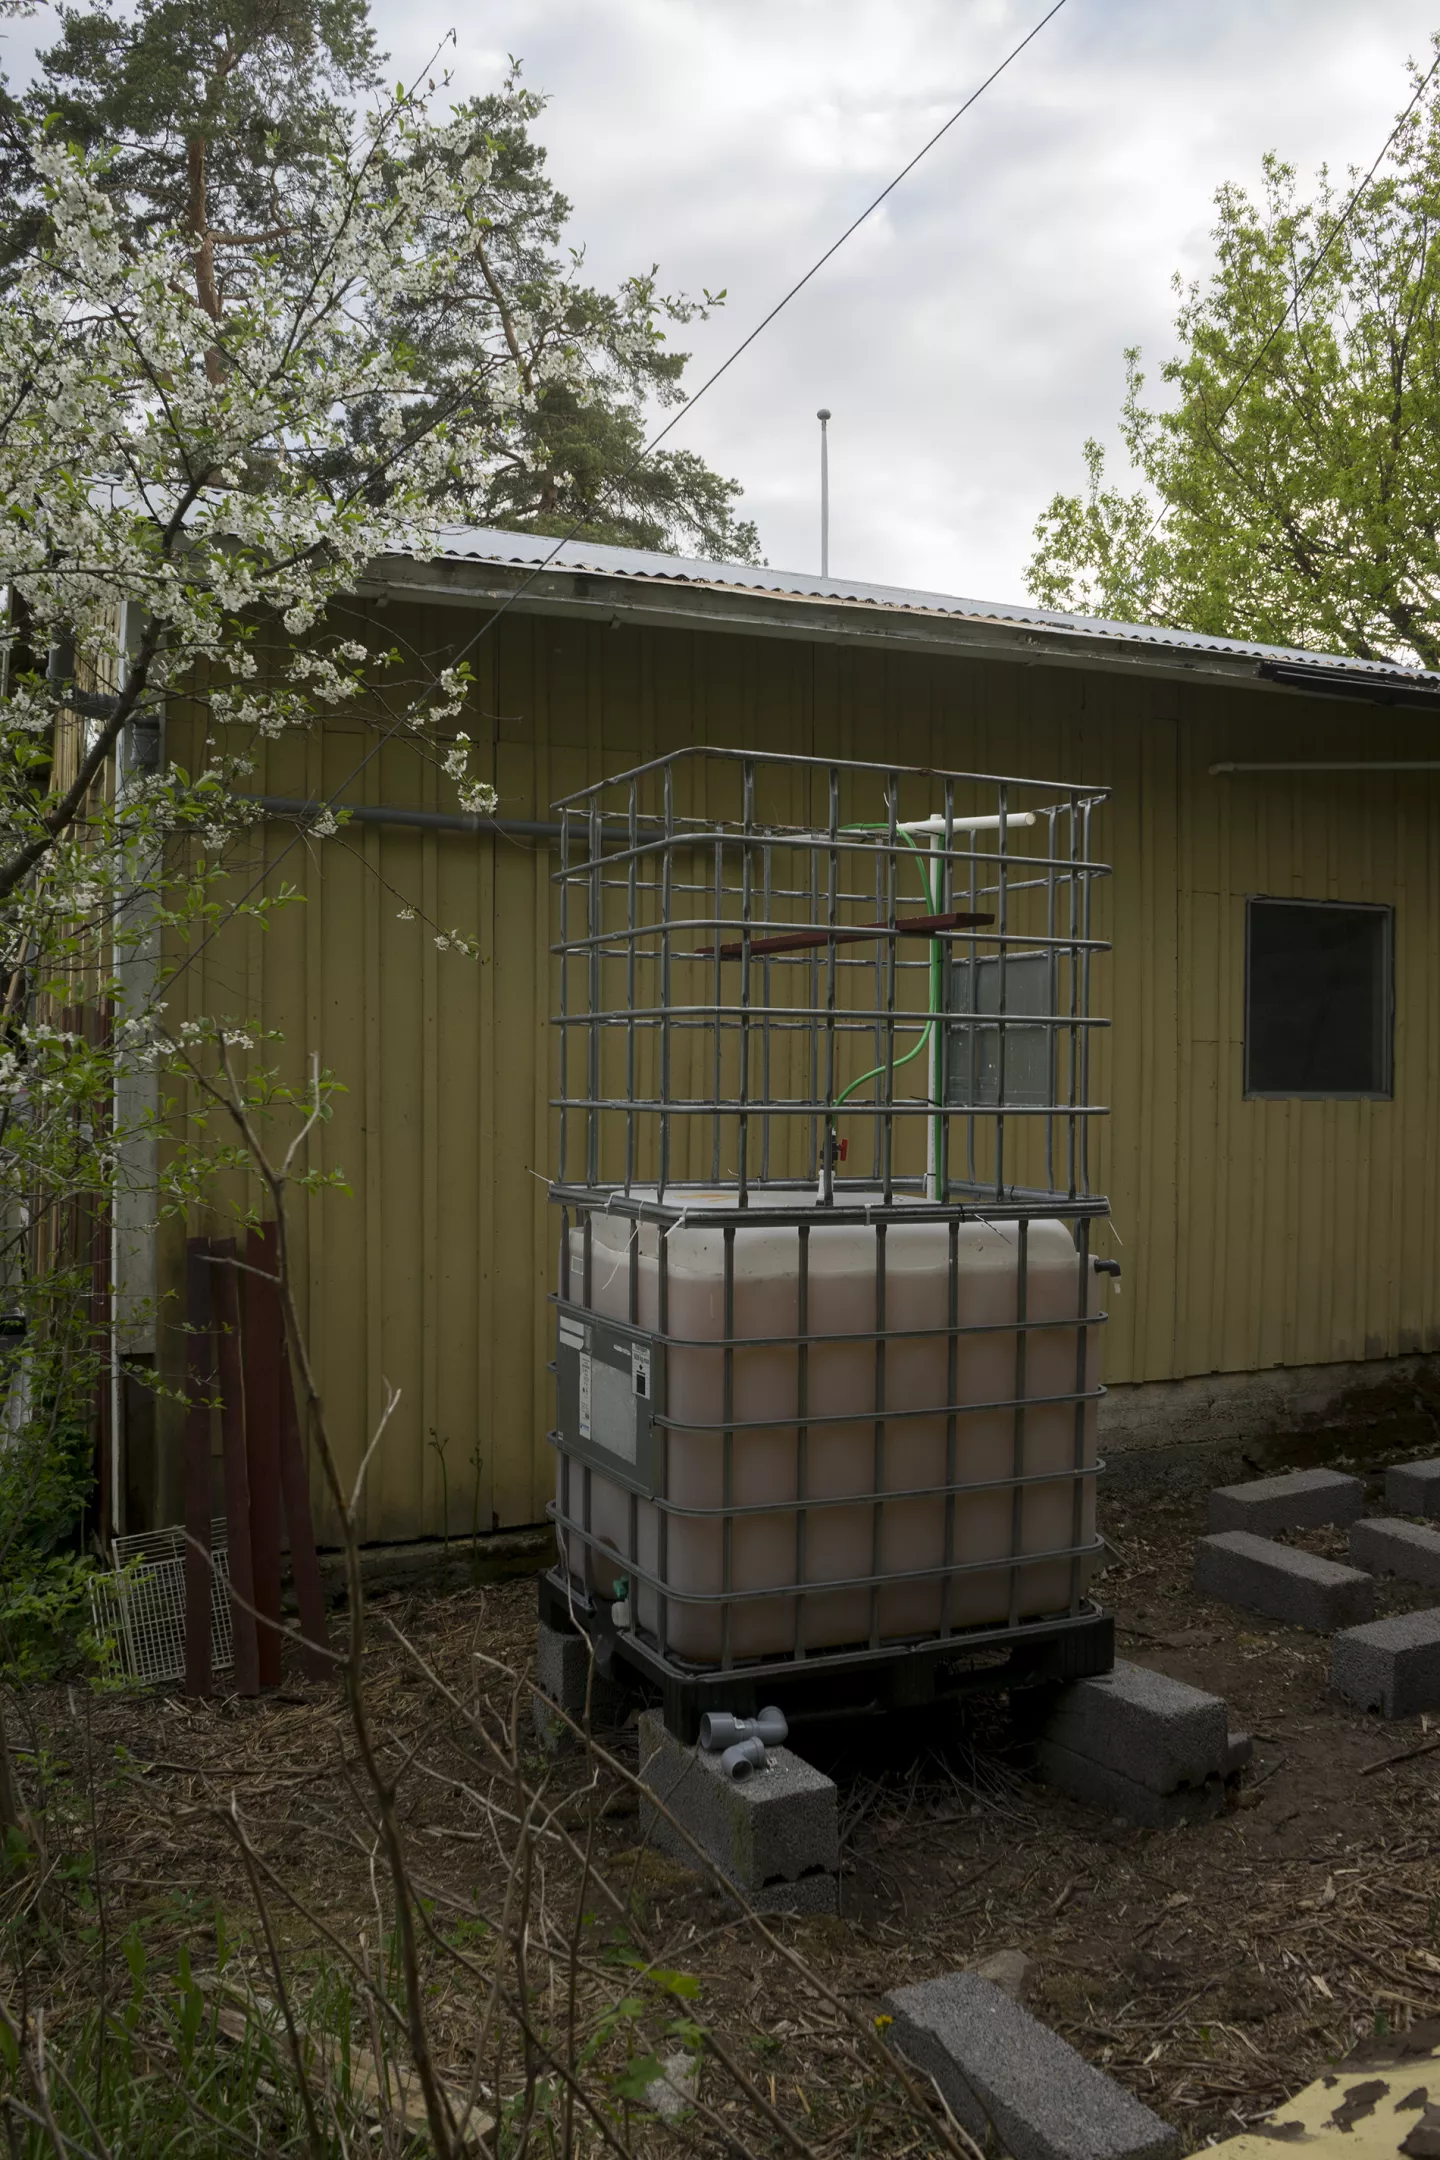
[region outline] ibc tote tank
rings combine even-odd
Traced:
[[[1094,1031],[1108,1024],[1091,1010],[1094,887],[1109,874],[1090,845],[1104,790],[1070,783],[694,747],[598,782],[557,803],[554,1201],[563,1214],[556,1351],[557,1565],[542,1584],[542,1611],[661,1688],[672,1730],[691,1729],[697,1709],[771,1700],[860,1707],[937,1699],[1001,1672],[1050,1681],[1109,1668],[1114,1630],[1092,1600],[1101,1287],[1092,1242],[1108,1208],[1090,1182]]]
[[[597,1214],[591,1218],[592,1295],[586,1293],[582,1230],[570,1230],[571,1301],[624,1324],[631,1309],[631,1239],[637,1248],[636,1325],[664,1342],[663,1443],[655,1449],[655,1493],[632,1506],[632,1488],[592,1466],[589,1486],[590,1538],[631,1578],[636,1619],[687,1663],[777,1656],[1056,1613],[1086,1588],[1094,1562],[1094,1483],[1098,1329],[1076,1330],[1083,1273],[1085,1313],[1099,1314],[1099,1282],[1064,1221],[853,1224],[812,1223],[806,1238],[807,1347],[803,1353],[806,1422],[801,1425],[800,1227],[752,1222],[734,1231],[731,1402],[725,1401],[725,1328],[724,1232],[702,1218],[731,1197],[688,1196],[674,1228]],[[560,1455],[557,1512],[570,1520],[578,1465]],[[585,1576],[584,1538],[572,1532],[564,1544],[572,1572]],[[1026,1252],[1024,1353],[1017,1359],[1021,1248]],[[660,1330],[660,1237],[666,1242],[668,1325]],[[881,1248],[885,1342],[877,1360]],[[955,1264],[955,1322],[949,1322],[952,1244]],[[726,1490],[724,1429],[732,1433]]]

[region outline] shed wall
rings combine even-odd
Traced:
[[[1125,1267],[1106,1340],[1107,1378],[1131,1381],[1369,1358],[1440,1347],[1436,1114],[1440,1077],[1440,860],[1429,777],[1208,775],[1218,759],[1426,756],[1427,722],[1364,705],[1090,672],[548,618],[514,611],[476,648],[473,738],[487,749],[504,816],[543,819],[556,796],[669,749],[702,742],[1102,783],[1115,790],[1098,845],[1115,867],[1099,915],[1116,951],[1098,967],[1096,1005],[1115,1025],[1098,1039],[1099,1098],[1113,1107],[1097,1153],[1115,1219],[1099,1240]],[[179,980],[171,1012],[243,1012],[284,1033],[292,1068],[309,1046],[346,1089],[311,1146],[314,1165],[343,1171],[350,1189],[305,1200],[296,1228],[311,1338],[341,1453],[353,1472],[392,1386],[402,1392],[367,1479],[364,1530],[374,1540],[451,1535],[538,1520],[549,1490],[546,1294],[553,1272],[544,1180],[550,1155],[548,997],[551,902],[545,843],[351,827],[333,840],[295,842],[291,826],[257,827],[235,885],[292,883],[302,897],[261,929],[232,924]],[[1387,1102],[1245,1101],[1242,1059],[1245,901],[1254,894],[1387,902],[1395,908],[1395,1099]],[[413,742],[397,737],[352,776],[374,739],[352,722],[268,751],[256,792],[448,810],[451,786]],[[375,638],[442,661],[479,627],[472,613],[391,604]],[[479,965],[434,942],[452,928],[480,938]],[[184,1228],[166,1230],[163,1279],[178,1284]],[[177,1434],[153,1505],[176,1508]],[[172,1324],[164,1357],[177,1370],[184,1340]]]

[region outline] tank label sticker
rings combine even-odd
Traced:
[[[587,1440],[591,1438],[592,1380],[592,1359],[588,1352],[582,1351],[579,1358],[578,1405],[578,1422],[580,1439]]]
[[[636,1396],[649,1397],[651,1393],[651,1350],[648,1343],[633,1342],[630,1346],[630,1353],[633,1390]]]
[[[562,1314],[559,1320],[559,1338],[562,1343],[582,1351],[587,1347],[587,1331],[583,1325]]]

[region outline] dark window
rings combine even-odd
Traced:
[[[1391,1092],[1392,910],[1387,907],[1252,899],[1247,906],[1246,1094],[1290,1096],[1388,1096]]]

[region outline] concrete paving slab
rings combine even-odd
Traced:
[[[1386,1471],[1385,1504],[1399,1514],[1440,1516],[1440,1458],[1394,1465]]]
[[[1349,1540],[1351,1562],[1375,1574],[1389,1573],[1427,1589],[1440,1591],[1440,1530],[1396,1518],[1371,1518],[1352,1525]]]
[[[990,2128],[1013,2160],[1168,2160],[1180,2150],[1180,2138],[1157,2116],[994,1985],[972,1972],[957,1972],[886,1995],[893,2044],[921,2071],[934,2078],[956,2118],[977,2141],[984,2141]]]
[[[1210,1495],[1208,1528],[1213,1532],[1242,1530],[1265,1536],[1281,1530],[1350,1523],[1360,1516],[1364,1503],[1364,1488],[1361,1479],[1334,1470],[1312,1469],[1243,1482],[1218,1489]]]
[[[1241,1530],[1200,1538],[1196,1548],[1196,1585],[1203,1594],[1321,1634],[1367,1621],[1374,1612],[1374,1581],[1361,1571]]]
[[[1337,1634],[1332,1655],[1332,1681],[1337,1690],[1362,1709],[1378,1709],[1388,1719],[1404,1718],[1440,1708],[1440,1608],[1397,1615]]]

